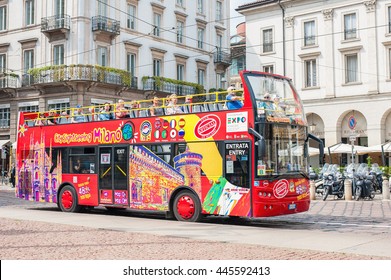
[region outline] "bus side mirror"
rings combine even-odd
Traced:
[[[265,149],[266,151],[266,146],[264,138],[261,139],[257,141],[258,147],[258,158],[263,158],[265,156],[266,152]]]

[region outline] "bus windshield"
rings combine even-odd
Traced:
[[[256,102],[258,118],[264,118],[266,122],[286,123],[302,125],[306,125],[306,120],[303,109],[301,100],[289,79],[277,76],[270,76],[265,73],[247,73],[246,78],[249,91],[254,97]]]
[[[305,134],[305,128],[301,126],[286,125],[280,124],[266,124],[265,134],[266,144],[266,152],[264,155],[256,156],[256,160],[257,176],[278,175],[292,172],[295,173],[299,173],[306,172],[307,168],[307,162],[304,156]]]

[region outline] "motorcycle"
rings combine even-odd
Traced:
[[[335,164],[334,165],[330,165],[330,166],[327,171],[327,175],[325,175],[324,183],[324,189],[322,197],[323,201],[327,200],[328,195],[334,195],[341,199],[344,197],[344,186],[345,176],[342,175],[339,171],[339,166]]]
[[[310,180],[314,181],[315,187],[315,193],[318,194],[322,195],[323,193],[324,186],[323,183],[324,179],[324,175],[327,170],[330,164],[326,163],[325,164],[320,171],[318,175],[310,166],[309,176]]]
[[[372,181],[375,192],[377,192],[382,193],[383,183],[383,173],[377,163],[373,164],[370,171],[369,170],[369,175],[373,176],[373,181]]]
[[[352,185],[354,197],[357,202],[360,198],[364,199],[366,198],[373,199],[375,196],[375,191],[373,187],[373,183],[374,177],[371,175],[369,175],[368,167],[366,163],[361,163],[358,168],[357,170],[358,171],[353,174],[353,185]]]

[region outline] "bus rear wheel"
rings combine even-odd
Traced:
[[[178,193],[174,201],[173,208],[173,212],[175,217],[178,221],[197,222],[201,219],[201,205],[197,196],[191,191],[186,190]]]
[[[78,201],[76,192],[74,188],[68,185],[62,188],[59,195],[59,200],[58,205],[62,212],[79,212],[82,208],[79,204],[78,206]]]

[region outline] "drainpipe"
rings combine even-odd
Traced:
[[[285,20],[284,22],[285,16],[285,10],[281,3],[281,0],[279,0],[278,3],[282,11],[282,17],[283,35],[283,73],[284,77],[286,74],[286,59],[285,50],[286,48],[285,43],[286,45],[285,38]]]

